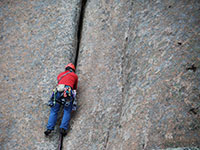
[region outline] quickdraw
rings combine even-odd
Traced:
[[[65,97],[71,97],[72,95],[72,90],[70,86],[66,86],[64,90],[63,97],[67,98]]]
[[[57,104],[56,103],[56,98],[57,90],[55,89],[53,89],[53,96],[54,94],[53,105]]]
[[[52,98],[51,99],[48,103],[48,104],[50,107],[55,106],[56,102],[57,102],[63,105],[68,106],[72,100],[73,101],[75,98],[75,94],[74,96],[73,91],[71,87],[69,86],[67,86],[65,87],[63,92],[58,92],[58,90],[56,88],[54,89],[53,90]],[[56,95],[59,93],[59,96]]]

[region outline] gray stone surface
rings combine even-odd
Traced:
[[[34,0],[30,1],[24,0],[1,0],[0,3],[0,59],[0,113],[0,149],[10,150],[37,149],[55,149],[57,146],[58,134],[57,134],[57,125],[56,130],[50,138],[45,138],[43,133],[45,129],[49,113],[49,107],[45,105],[49,98],[53,87],[56,83],[56,77],[58,73],[64,70],[64,65],[74,60],[76,51],[77,23],[79,18],[80,4],[80,0],[50,0],[46,1],[40,0]]]
[[[151,1],[113,1],[109,0],[103,1],[92,0],[87,2],[80,50],[78,62],[78,73],[80,78],[79,89],[79,109],[73,122],[72,129],[68,135],[64,140],[64,149],[75,150],[79,149],[84,150],[140,150],[161,149],[181,147],[200,147],[200,128],[199,111],[200,103],[199,99],[200,93],[200,68],[200,32],[199,28],[200,18],[200,4],[198,0],[166,1],[155,0]]]
[[[199,150],[200,148],[194,147],[179,147],[177,148],[173,148],[161,149],[162,150]]]
[[[200,135],[200,74],[200,27],[200,2],[196,0],[169,1],[163,0],[142,1],[138,0],[131,1],[127,0],[119,1],[108,0],[104,1],[91,0],[87,2],[84,20],[78,63],[79,86],[78,93],[78,111],[74,114],[71,123],[71,129],[63,143],[65,150],[128,150],[191,149],[199,149],[200,145],[199,139]],[[45,104],[48,100],[52,89],[56,82],[56,75],[63,70],[63,66],[70,61],[74,61],[76,45],[77,22],[79,17],[80,5],[79,1],[70,1],[54,0],[50,1],[35,0],[31,1],[21,0],[17,1],[11,0],[2,0],[0,4],[0,18],[1,22],[0,37],[0,115],[0,149],[10,149],[15,150],[22,149],[56,149],[58,142],[58,125],[50,138],[45,138],[43,134],[48,119],[49,109]]]

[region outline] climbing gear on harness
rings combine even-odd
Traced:
[[[72,95],[72,88],[69,86],[65,86],[63,94],[63,97],[68,97],[69,99]]]
[[[66,86],[64,92],[63,91],[63,96],[65,99],[65,107],[68,107],[73,99],[72,94],[72,88],[70,86]]]
[[[57,104],[56,103],[56,98],[57,90],[55,89],[53,89],[53,105]]]
[[[54,105],[53,100],[49,100],[48,102],[48,106],[53,107]]]
[[[58,92],[63,92],[65,88],[65,85],[63,84],[59,84],[59,86],[58,84],[56,88]]]
[[[77,102],[75,101],[73,101],[72,111],[76,111],[77,109]]]
[[[74,65],[71,63],[69,63],[69,64],[65,66],[65,68],[70,67],[71,68],[75,71],[76,70]]]
[[[67,97],[67,88],[64,88],[64,92],[63,97]]]
[[[71,87],[69,86],[65,86],[63,91],[61,92],[58,91],[58,88],[54,89],[53,92],[51,100],[48,102],[48,105],[51,107],[55,106],[56,102],[60,104],[66,106],[64,107],[68,107],[73,100],[74,100],[72,92],[73,91]],[[58,96],[56,95],[59,94]]]
[[[72,90],[72,95],[75,100],[76,97],[76,90]]]
[[[53,107],[56,103],[56,96],[57,90],[55,89],[53,89],[53,93],[50,100],[48,102],[48,106]]]
[[[65,101],[65,102],[64,106],[67,107],[69,106],[71,101]]]
[[[76,95],[76,90],[73,90],[72,92],[73,100],[72,111],[76,111],[77,110],[77,106]]]

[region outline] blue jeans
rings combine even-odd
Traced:
[[[56,124],[58,113],[60,109],[60,107],[61,105],[57,103],[52,107],[51,108],[51,109],[48,122],[47,127],[47,129],[53,130]],[[61,128],[65,129],[66,130],[67,130],[69,126],[69,122],[71,117],[72,106],[72,102],[70,102],[70,105],[68,107],[64,106],[64,112],[62,120],[60,127]]]

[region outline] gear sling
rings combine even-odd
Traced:
[[[50,102],[49,100],[49,105],[50,107],[55,106],[56,102],[67,107],[71,104],[69,103],[74,100],[74,96],[73,91],[71,87],[63,84],[59,84],[54,90],[53,88],[53,92]],[[69,72],[65,73],[67,74],[62,75],[58,81],[58,84],[59,82],[62,78],[70,73],[71,73],[71,71]]]

